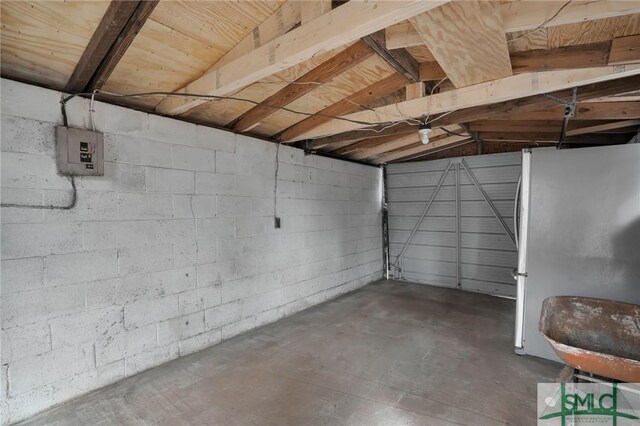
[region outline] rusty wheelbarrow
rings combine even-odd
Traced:
[[[539,330],[550,344],[555,352],[565,363],[574,368],[590,373],[628,383],[640,383],[640,305],[636,305],[608,300],[573,296],[557,296],[544,299],[539,326]]]

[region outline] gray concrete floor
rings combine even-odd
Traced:
[[[233,425],[381,425],[411,424],[432,425],[464,424],[468,425],[535,424],[536,383],[554,381],[562,369],[559,364],[529,357],[519,357],[513,353],[514,301],[448,289],[390,281],[380,281],[354,292],[197,353],[168,363],[89,394],[41,414],[25,423],[31,425],[101,424],[172,425],[200,424]]]

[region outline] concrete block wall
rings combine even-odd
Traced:
[[[3,424],[18,421],[55,404],[294,313],[382,277],[380,207],[381,172],[376,168],[314,156],[282,145],[279,149],[277,213],[282,219],[282,229],[273,227],[275,157],[277,145],[252,138],[97,102],[93,121],[105,140],[105,176],[77,178],[78,205],[70,211],[3,208],[1,212],[1,290],[0,403]],[[2,202],[60,206],[71,200],[70,181],[55,172],[55,126],[61,125],[60,93],[3,79],[0,86],[2,99],[1,166]],[[87,100],[74,99],[68,103],[69,126],[91,128]]]

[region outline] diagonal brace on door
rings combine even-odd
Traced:
[[[428,211],[439,191],[448,173],[451,168],[453,163],[450,161],[447,166],[440,178],[435,189],[410,235],[406,242],[405,242],[392,267],[397,268],[407,248],[414,236],[424,219]]]
[[[514,236],[510,230],[507,224],[500,214],[495,206],[486,193],[484,189],[480,184],[474,174],[470,169],[466,163],[464,159],[461,159],[461,163],[464,168],[472,181],[483,197],[485,201],[491,209],[495,217],[498,219],[505,231],[512,241],[516,244],[516,241]]]

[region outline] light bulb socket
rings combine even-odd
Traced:
[[[432,130],[432,127],[430,123],[426,123],[428,124],[421,124],[419,127],[419,132],[422,133],[424,132],[427,133]]]

